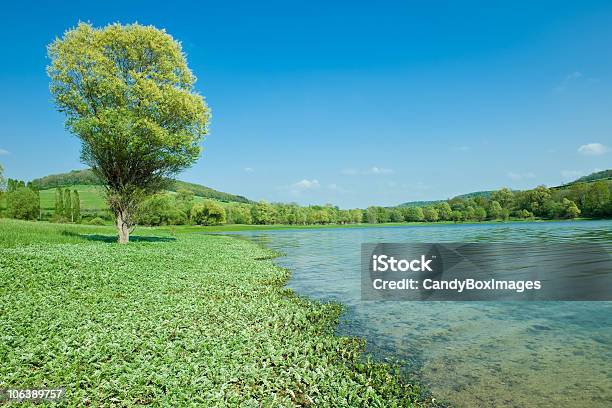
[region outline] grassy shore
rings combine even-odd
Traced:
[[[342,308],[336,304],[321,304],[299,297],[284,287],[289,272],[272,263],[273,253],[250,242],[225,236],[186,233],[173,236],[160,229],[140,229],[132,244],[121,246],[114,243],[113,229],[106,227],[84,227],[0,220],[0,387],[66,387],[66,406],[131,406],[148,404],[158,406],[312,406],[355,407],[432,406],[417,386],[408,385],[387,365],[363,361],[363,341],[333,335]]]

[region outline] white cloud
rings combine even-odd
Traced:
[[[251,173],[255,171],[255,169],[250,167],[245,167],[243,170],[248,173]]]
[[[525,179],[531,179],[536,177],[534,173],[530,172],[522,173],[512,172],[508,172],[506,176],[512,180],[517,181]]]
[[[292,187],[296,189],[305,190],[318,188],[320,187],[320,183],[316,179],[310,180],[304,179],[300,181],[293,184]]]
[[[465,152],[469,151],[471,148],[468,146],[460,146],[455,149],[459,151]]]
[[[610,151],[610,148],[600,143],[589,143],[579,147],[577,151],[582,154],[587,155],[593,156],[602,155]]]
[[[0,148],[0,155],[8,155],[9,153],[9,151],[4,149]]]
[[[357,175],[389,175],[395,172],[391,169],[374,166],[370,168],[362,170],[353,169],[353,168],[344,169],[340,172],[344,175],[348,175],[352,176]]]
[[[291,194],[295,196],[298,196],[307,191],[316,190],[320,188],[320,184],[318,180],[314,179],[311,180],[305,179],[299,181],[288,186],[288,189]]]
[[[581,72],[575,71],[565,76],[561,81],[554,89],[554,91],[560,93],[564,92],[570,83],[574,81],[578,80],[584,76]]]

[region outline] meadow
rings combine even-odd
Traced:
[[[140,228],[129,245],[116,245],[113,228],[28,222],[0,219],[0,368],[0,387],[66,387],[65,406],[178,406],[198,404],[202,406],[344,406],[415,407],[436,405],[421,389],[390,365],[375,363],[364,357],[364,343],[361,339],[336,336],[334,332],[343,307],[338,304],[315,302],[301,297],[284,287],[290,272],[273,264],[275,253],[252,242],[228,236],[186,233],[173,235],[162,229]]]

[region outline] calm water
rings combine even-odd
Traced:
[[[277,263],[293,271],[289,286],[302,295],[321,300],[336,300],[349,307],[338,330],[339,334],[366,337],[370,352],[377,356],[404,360],[407,370],[416,371],[437,397],[460,407],[612,407],[612,302],[376,302],[360,300],[360,243],[368,242],[601,242],[612,254],[612,221],[521,223],[341,229],[262,231],[241,233],[285,254]]]

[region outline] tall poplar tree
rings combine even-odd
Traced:
[[[66,188],[63,195],[64,199],[64,215],[68,221],[73,221],[72,212],[71,192],[70,189]]]
[[[80,198],[79,194],[77,190],[73,190],[72,195],[72,208],[73,222],[80,223],[81,219],[80,206]]]
[[[63,217],[64,215],[64,204],[63,193],[62,189],[58,187],[57,189],[56,187],[55,198],[55,214],[56,218]]]

